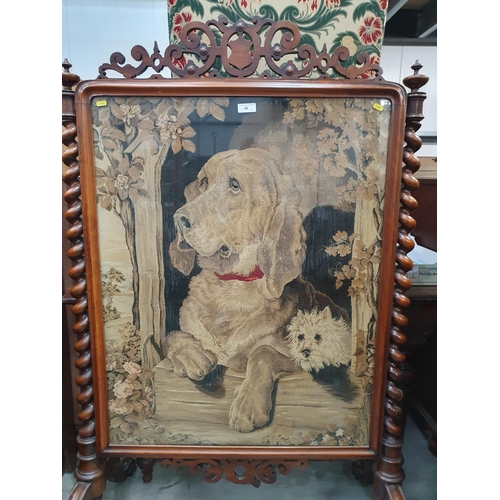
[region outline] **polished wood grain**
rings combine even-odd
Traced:
[[[394,297],[389,352],[389,361],[383,437],[382,438],[382,451],[378,461],[375,473],[374,489],[378,500],[386,500],[404,498],[401,488],[404,478],[402,449],[405,423],[405,413],[403,407],[404,389],[410,377],[407,370],[406,355],[401,351],[407,340],[402,330],[408,325],[408,320],[403,311],[409,306],[410,300],[406,294],[412,284],[406,273],[412,269],[413,263],[408,254],[415,246],[409,235],[416,226],[416,221],[411,214],[418,206],[417,200],[413,197],[413,193],[420,185],[414,174],[421,165],[416,153],[423,143],[416,133],[421,126],[423,105],[426,95],[419,89],[428,82],[428,77],[418,74],[422,66],[417,62],[412,67],[415,74],[402,80],[410,90],[408,96],[405,135],[406,146],[404,147],[402,177],[402,186],[400,198],[401,206],[399,211],[398,246],[396,259]]]
[[[77,463],[76,455],[77,451],[76,446],[76,440],[77,434],[75,424],[75,419],[72,376],[72,369],[70,357],[70,337],[69,333],[71,330],[73,317],[68,309],[68,306],[63,304],[62,309],[62,413],[62,447],[63,465],[62,469],[63,473],[71,473],[76,469]]]
[[[79,355],[76,363],[79,373],[75,383],[81,388],[77,400],[81,407],[78,417],[82,424],[77,437],[78,461],[75,476],[78,482],[71,494],[71,498],[100,498],[105,487],[104,475],[101,461],[96,457],[93,394],[92,363],[90,349],[90,338],[86,288],[85,260],[84,251],[82,210],[80,196],[81,191],[75,119],[73,86],[78,83],[80,77],[69,72],[71,65],[66,60],[63,64],[64,70],[62,74],[62,142],[66,147],[61,157],[67,168],[62,177],[68,188],[63,196],[68,206],[64,215],[70,226],[66,234],[70,244],[67,257],[73,262],[68,274],[74,282],[69,291],[75,302],[71,309],[75,319],[73,329],[78,338],[74,347]]]
[[[356,86],[344,81],[320,80],[314,81],[214,80],[203,79],[183,85],[177,80],[154,81],[100,80],[82,83],[78,88],[75,96],[81,169],[82,197],[86,223],[84,229],[86,252],[90,257],[87,262],[88,309],[93,335],[93,362],[97,450],[108,456],[129,456],[191,458],[231,458],[235,456],[250,456],[254,458],[277,459],[287,456],[302,457],[307,459],[326,460],[334,458],[372,458],[380,452],[380,438],[384,415],[384,402],[388,341],[392,312],[392,299],[394,283],[394,264],[396,256],[397,223],[399,215],[399,197],[405,116],[405,92],[400,85],[379,81],[358,80]],[[94,155],[92,129],[91,102],[92,98],[110,95],[119,96],[249,96],[325,98],[330,97],[371,97],[384,98],[391,101],[393,110],[389,133],[395,139],[389,143],[386,178],[380,278],[377,322],[375,363],[369,443],[369,447],[290,447],[286,448],[275,446],[227,447],[181,446],[133,446],[109,444],[107,419],[108,415],[101,291],[95,179],[93,163]]]

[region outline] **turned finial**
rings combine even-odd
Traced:
[[[68,120],[73,121],[75,117],[74,104],[74,86],[80,82],[80,78],[78,75],[74,74],[69,71],[72,66],[66,58],[62,64],[64,70],[62,73],[62,112],[63,124]]]
[[[413,93],[418,92],[421,87],[425,85],[428,81],[430,77],[423,75],[419,74],[420,69],[424,66],[417,60],[411,67],[414,71],[413,75],[407,77],[403,79],[403,82],[406,87],[410,88],[412,94]]]
[[[64,70],[62,74],[62,83],[64,90],[72,90],[72,87],[78,83],[79,83],[80,79],[79,75],[74,74],[69,71],[72,66],[72,64],[65,58],[62,64]]]
[[[418,75],[419,70],[423,67],[421,63],[417,59],[413,65],[411,67],[414,71],[414,75]]]
[[[72,66],[71,62],[70,64],[67,58],[65,58],[62,64],[62,65],[65,70],[65,72],[68,72],[69,74],[69,70]]]

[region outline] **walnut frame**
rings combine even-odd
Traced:
[[[157,96],[162,95],[178,97],[231,96],[256,97],[260,96],[320,98],[338,95],[349,97],[372,97],[390,99],[396,112],[391,122],[390,135],[399,137],[398,141],[390,144],[388,152],[388,165],[399,165],[402,159],[402,142],[404,123],[404,96],[401,87],[392,84],[364,82],[355,86],[336,82],[334,88],[329,81],[284,83],[279,81],[246,81],[242,82],[203,80],[190,83],[188,89],[174,81],[158,83],[145,82],[113,81],[109,80],[84,83],[78,88],[75,99],[80,155],[83,208],[87,223],[84,227],[87,254],[90,258],[87,265],[87,276],[94,277],[88,280],[89,310],[93,335],[93,355],[97,384],[95,384],[97,450],[105,455],[134,456],[138,454],[171,457],[230,458],[235,456],[235,449],[218,446],[215,450],[201,447],[165,447],[158,445],[147,453],[139,447],[107,444],[106,392],[101,381],[106,379],[104,368],[104,338],[102,324],[99,320],[102,316],[102,304],[99,274],[99,260],[95,190],[95,179],[93,175],[93,140],[91,136],[90,100],[95,97],[116,96]],[[379,453],[383,406],[381,402],[384,380],[380,373],[386,373],[385,358],[387,336],[380,333],[376,336],[382,343],[375,348],[378,355],[376,363],[384,369],[378,372],[374,381],[374,401],[376,406],[373,410],[374,424],[370,438],[370,449],[349,449],[349,453],[335,448],[328,451],[314,447],[287,448],[284,454],[282,447],[243,447],[237,453],[254,458],[283,458],[287,456],[322,459],[336,457],[355,458],[374,458]],[[390,323],[390,301],[393,280],[390,271],[395,258],[397,207],[397,187],[400,182],[400,170],[391,166],[387,174],[386,200],[392,200],[385,207],[383,238],[379,308],[379,332],[388,331]]]
[[[164,464],[172,466],[189,466],[196,470],[204,463],[216,461],[220,470],[225,470],[222,462],[243,460],[276,462],[286,469],[287,464],[301,468],[307,465],[307,460],[360,459],[379,459],[375,488],[377,498],[386,498],[390,494],[402,499],[401,483],[403,479],[401,449],[404,417],[398,405],[403,396],[399,386],[404,377],[404,356],[398,349],[405,342],[399,328],[406,323],[401,309],[409,304],[404,292],[412,285],[404,274],[413,266],[406,254],[412,248],[407,236],[415,224],[409,213],[416,207],[411,192],[419,185],[412,175],[420,164],[414,154],[422,144],[414,132],[420,127],[422,102],[426,95],[417,91],[425,82],[416,69],[414,77],[404,82],[412,89],[413,101],[408,100],[402,86],[383,81],[379,67],[352,68],[343,75],[346,80],[273,80],[266,74],[260,79],[190,79],[207,73],[190,71],[193,66],[186,66],[184,75],[188,81],[151,79],[140,81],[130,79],[146,70],[143,63],[140,72],[126,74],[127,80],[108,80],[101,69],[99,80],[81,83],[76,90],[73,110],[63,108],[63,123],[66,127],[62,142],[70,147],[62,158],[70,168],[64,179],[70,188],[65,197],[70,205],[67,218],[73,225],[68,236],[73,244],[69,257],[78,263],[69,273],[77,283],[71,292],[77,301],[73,310],[77,316],[82,313],[87,297],[82,281],[86,283],[88,290],[88,316],[76,324],[77,334],[90,325],[90,336],[84,334],[87,347],[76,346],[86,361],[89,356],[87,343],[90,339],[93,381],[80,384],[83,393],[94,392],[94,398],[89,400],[94,415],[78,415],[86,423],[94,419],[84,438],[79,438],[80,446],[87,446],[95,434],[95,451],[100,458],[131,456],[142,459],[150,466],[153,459],[165,459]],[[99,276],[98,239],[96,228],[95,178],[91,173],[93,158],[93,142],[89,103],[94,96],[240,96],[257,97],[262,96],[323,98],[332,96],[385,98],[391,101],[393,109],[389,135],[388,163],[384,212],[383,242],[377,328],[376,370],[374,376],[369,447],[288,446],[150,446],[110,445],[108,440],[106,381],[102,319],[102,305]],[[80,464],[88,465],[88,471],[80,465],[76,475],[80,482],[74,493],[85,490],[85,498],[98,498],[104,489],[102,466],[92,451],[79,449]],[[83,257],[81,217],[74,208],[79,196],[77,170],[80,175],[83,210],[83,237],[87,259]],[[293,76],[295,66],[289,63],[281,77],[297,78],[303,74]],[[362,80],[358,77],[368,70],[379,74],[374,80]],[[152,55],[150,62],[158,67],[158,56]],[[325,67],[325,58],[317,57],[316,63]],[[252,471],[261,480],[267,482],[263,473]],[[77,82],[66,75],[66,85]],[[183,31],[183,38],[187,40],[188,26]],[[78,276],[83,264],[86,274]],[[66,87],[67,104],[71,93]],[[249,482],[237,478],[233,477],[234,482]],[[235,25],[235,32],[245,29]],[[174,54],[177,47],[167,49]],[[79,401],[89,406],[81,396]],[[78,149],[74,140],[78,136]],[[399,168],[403,161],[407,167]],[[78,367],[85,369],[82,361]]]

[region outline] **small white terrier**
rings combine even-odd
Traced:
[[[336,367],[349,363],[351,355],[351,334],[350,325],[341,317],[332,317],[330,307],[327,306],[321,311],[316,308],[309,312],[299,311],[292,319],[287,328],[286,342],[297,365],[307,372],[318,371],[327,366],[332,365]]]

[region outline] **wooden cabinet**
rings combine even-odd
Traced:
[[[411,301],[407,316],[410,321],[405,331],[407,338],[405,350],[414,372],[414,376],[409,393],[409,410],[416,418],[421,428],[429,435],[429,449],[437,455],[437,286],[414,286],[407,294]],[[416,195],[419,205],[414,214],[418,224],[413,234],[418,244],[437,252],[437,161],[433,158],[422,158],[422,170],[415,174],[421,183]]]

